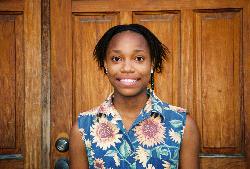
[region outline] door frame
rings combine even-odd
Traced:
[[[41,97],[42,92],[41,89],[41,80],[42,74],[41,70],[42,66],[41,61],[42,61],[41,54],[41,0],[24,0],[24,38],[25,78],[25,106],[24,129],[24,138],[25,142],[24,157],[24,169],[31,169],[35,168],[37,169],[41,169],[41,151],[42,153],[41,146],[42,142],[41,137],[42,132],[41,121],[42,110]]]

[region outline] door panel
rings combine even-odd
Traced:
[[[115,25],[119,24],[118,20],[119,16],[117,13],[97,14],[86,14],[77,14],[73,15],[73,56],[74,64],[73,68],[75,73],[73,79],[74,77],[74,88],[75,100],[73,107],[75,108],[74,112],[78,115],[77,111],[78,112],[82,112],[88,110],[94,106],[97,106],[102,103],[100,101],[104,100],[108,96],[112,89],[107,78],[104,74],[96,65],[96,63],[92,56],[94,47],[97,42],[105,32],[104,31]]]
[[[41,160],[41,105],[41,31],[40,8],[41,2],[38,0],[12,0],[6,1],[0,1],[0,121],[0,169],[22,169],[41,168],[40,164]]]
[[[2,42],[0,46],[1,56],[0,72],[1,82],[1,94],[0,98],[1,102],[1,108],[0,117],[6,117],[3,119],[1,119],[0,130],[1,137],[0,138],[0,149],[16,149],[16,143],[19,139],[23,137],[22,132],[15,132],[16,128],[20,130],[23,120],[20,121],[15,119],[16,115],[18,120],[23,118],[23,102],[19,103],[15,106],[16,102],[23,101],[23,73],[24,75],[23,66],[23,62],[22,51],[20,54],[19,51],[23,49],[18,42],[22,41],[22,16],[14,15],[0,15],[0,28],[1,32],[0,37]],[[15,98],[18,94],[22,96],[21,98]],[[16,112],[15,107],[21,109]],[[19,49],[16,54],[16,48]],[[17,65],[16,62],[22,63]],[[18,145],[17,149],[21,149]],[[18,79],[15,78],[18,77]]]
[[[237,10],[235,11],[203,11],[197,12],[195,16],[196,48],[196,95],[197,102],[196,107],[198,119],[197,120],[201,132],[202,140],[202,151],[210,153],[243,153],[242,149],[243,131],[243,123],[241,106],[243,102],[241,95],[243,94],[241,83],[243,81],[242,72],[242,39],[241,35],[242,25],[242,12]]]
[[[69,129],[79,113],[100,104],[112,90],[105,75],[98,69],[97,64],[93,59],[92,52],[97,41],[108,28],[119,23],[140,23],[150,29],[171,51],[165,64],[162,74],[155,74],[156,92],[160,98],[172,104],[187,108],[197,123],[201,134],[201,165],[202,169],[215,168],[247,168],[247,147],[249,143],[247,136],[249,129],[248,121],[249,115],[246,103],[250,101],[247,84],[250,79],[242,74],[247,74],[249,65],[249,57],[247,53],[249,36],[246,35],[250,22],[244,13],[250,14],[249,2],[245,0],[238,0],[233,2],[228,0],[218,1],[169,1],[155,0],[154,2],[147,0],[134,1],[130,0],[126,1],[77,1],[63,0],[60,4],[55,0],[51,0],[51,9],[52,61],[51,68],[52,81],[51,86],[52,97],[51,108],[52,125],[51,134],[51,145],[55,143],[56,138],[62,135],[68,137]],[[59,153],[51,146],[51,162],[53,166],[57,158],[67,156],[67,153]],[[62,123],[58,119],[68,119]]]
[[[166,61],[163,66],[164,69],[161,74],[155,73],[155,91],[160,98],[165,101],[172,104],[176,105],[180,103],[180,98],[178,94],[178,89],[180,86],[180,35],[181,37],[180,28],[180,11],[169,11],[165,12],[133,12],[133,23],[137,23],[143,25],[152,31],[159,39],[163,44],[167,46],[171,53],[167,56]]]
[[[244,159],[245,158],[238,158],[234,157],[228,158],[219,157],[217,157],[212,158],[201,158],[201,169],[246,169],[246,168],[248,169],[245,163],[246,163]]]
[[[22,47],[23,39],[23,15],[19,13],[0,13],[0,57],[1,55],[0,64],[0,82],[1,86],[0,95],[0,121],[1,119],[0,128],[0,147],[1,159],[22,159],[24,155],[24,150],[22,145],[25,143],[24,140],[23,130],[24,122],[24,68],[23,45]],[[0,163],[0,165],[7,166],[7,163],[5,164]]]

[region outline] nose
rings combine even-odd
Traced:
[[[124,73],[133,73],[135,71],[134,66],[132,62],[133,61],[127,60],[125,60],[121,68],[121,72]]]

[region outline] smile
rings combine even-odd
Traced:
[[[129,83],[133,83],[137,81],[138,80],[132,79],[120,79],[121,82]]]
[[[132,86],[136,84],[138,80],[136,79],[119,79],[119,82],[123,85],[128,86]]]

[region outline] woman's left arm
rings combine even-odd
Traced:
[[[200,142],[200,135],[197,126],[195,122],[190,116],[191,115],[187,115],[186,121],[186,125],[184,131],[180,154],[180,169],[199,169],[199,160]]]

